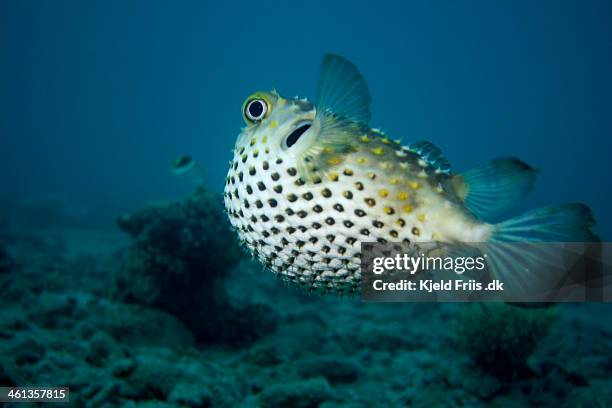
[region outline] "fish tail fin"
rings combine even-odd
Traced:
[[[543,243],[583,243],[598,242],[599,238],[591,230],[594,220],[590,209],[585,204],[574,203],[570,204],[555,205],[539,208],[491,226],[487,249],[487,262],[492,276],[506,282],[514,291],[528,290],[532,292],[538,288],[551,289],[551,282],[560,283],[568,277],[569,271],[560,245],[547,245]]]
[[[475,216],[481,219],[489,220],[510,207],[517,201],[525,196],[532,188],[538,171],[517,158],[500,158],[455,176],[450,180],[450,185],[457,196]]]
[[[588,206],[580,203],[571,203],[544,207],[529,211],[519,216],[494,225],[489,242],[594,242],[600,239],[590,230],[595,222],[591,211]]]

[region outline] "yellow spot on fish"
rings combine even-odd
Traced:
[[[379,196],[385,198],[386,196],[387,198],[389,194],[388,190],[384,189],[380,189],[378,192]]]
[[[426,215],[424,213],[420,213],[417,215],[417,219],[421,222],[425,222],[426,220]]]
[[[389,162],[381,162],[379,166],[385,170],[388,170],[392,168],[392,164]]]
[[[421,186],[421,184],[419,182],[415,181],[411,181],[410,180],[409,185],[413,190],[416,190],[420,188]]]
[[[401,139],[396,139],[393,141],[397,144],[401,144]]]
[[[432,235],[432,240],[439,240],[440,236],[438,235],[440,234],[434,233]]]
[[[262,144],[266,144],[267,142],[267,135],[264,135],[262,139]]]
[[[376,178],[376,174],[372,172],[368,172],[367,174],[370,179],[374,180]]]
[[[384,153],[384,149],[379,147],[377,148],[375,148],[371,149],[371,152],[376,155],[383,155]]]
[[[390,142],[390,140],[386,137],[385,137],[381,139],[381,142],[385,144],[389,144]]]
[[[400,180],[396,177],[392,177],[390,180],[390,182],[392,185],[396,185],[399,184]]]
[[[340,163],[341,161],[342,160],[338,157],[333,157],[329,159],[328,158],[327,163],[330,165],[336,165]]]
[[[250,146],[254,146],[257,142],[256,138],[252,138],[250,142]]]
[[[361,143],[362,142],[364,143],[368,143],[372,140],[366,135],[365,135],[360,138]]]
[[[362,164],[362,165],[367,163],[367,158],[363,157],[358,157],[360,158],[356,158],[358,159],[356,160],[358,164]]]
[[[327,146],[322,150],[326,153],[330,154],[335,152],[335,149],[334,148],[330,146]]]
[[[423,170],[421,170],[418,175],[421,178],[426,178],[428,177],[426,172]]]
[[[276,128],[277,126],[278,128],[278,121],[274,120],[272,122],[271,120],[269,127],[272,129]]]
[[[352,176],[354,174],[352,170],[348,168],[344,169],[343,173],[347,176]]]
[[[399,193],[398,191],[397,198],[400,200],[407,200],[409,196],[408,192],[404,191],[400,191]]]
[[[339,177],[339,175],[337,173],[333,172],[331,173],[329,173],[328,178],[332,181],[337,181]]]
[[[408,163],[403,162],[399,164],[400,169],[405,170],[409,169],[408,168]]]
[[[406,213],[410,213],[414,210],[413,209],[412,205],[407,205],[403,207],[403,211]]]
[[[384,207],[384,212],[389,215],[393,214],[394,212],[393,208],[389,207]]]

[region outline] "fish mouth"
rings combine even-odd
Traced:
[[[285,140],[286,147],[290,147],[295,144],[304,133],[312,126],[312,122],[305,122],[298,124],[292,132],[288,135],[287,136]]]

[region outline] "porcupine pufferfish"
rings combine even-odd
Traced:
[[[452,173],[449,163],[435,145],[425,140],[404,146],[369,125],[371,96],[363,76],[351,62],[340,56],[327,55],[323,58],[315,105],[304,99],[285,99],[275,91],[254,93],[247,98],[241,109],[246,126],[237,138],[224,190],[224,200],[229,219],[240,240],[262,264],[284,280],[318,291],[340,294],[359,292],[361,242],[402,242],[406,244],[435,241],[445,243],[522,242],[583,242],[597,239],[590,229],[593,223],[590,210],[584,204],[567,204],[541,208],[499,223],[490,223],[485,221],[504,211],[529,191],[534,182],[537,171],[517,158],[502,158],[460,174]],[[493,256],[499,277],[530,272],[507,261],[513,257],[498,250]]]

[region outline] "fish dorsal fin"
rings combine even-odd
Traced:
[[[307,181],[315,180],[329,172],[331,168],[341,162],[345,153],[351,151],[354,147],[358,136],[364,133],[368,127],[371,114],[370,109],[371,97],[365,80],[353,63],[340,56],[328,54],[323,58],[317,90],[316,113],[311,130],[314,139],[310,147],[300,154],[297,165],[300,176]]]
[[[454,176],[450,180],[449,185],[458,197],[477,218],[487,221],[494,221],[496,216],[501,215],[519,200],[526,196],[533,186],[537,175],[537,170],[516,158],[501,158]]]
[[[430,165],[438,170],[442,173],[446,174],[450,173],[451,167],[449,162],[444,156],[439,148],[432,143],[427,141],[419,141],[409,145],[409,150],[417,154]]]
[[[323,59],[318,83],[316,104],[317,108],[317,114],[331,114],[336,117],[364,126],[368,126],[371,115],[370,108],[371,98],[366,81],[358,70],[356,66],[346,59],[338,55],[326,54]]]

